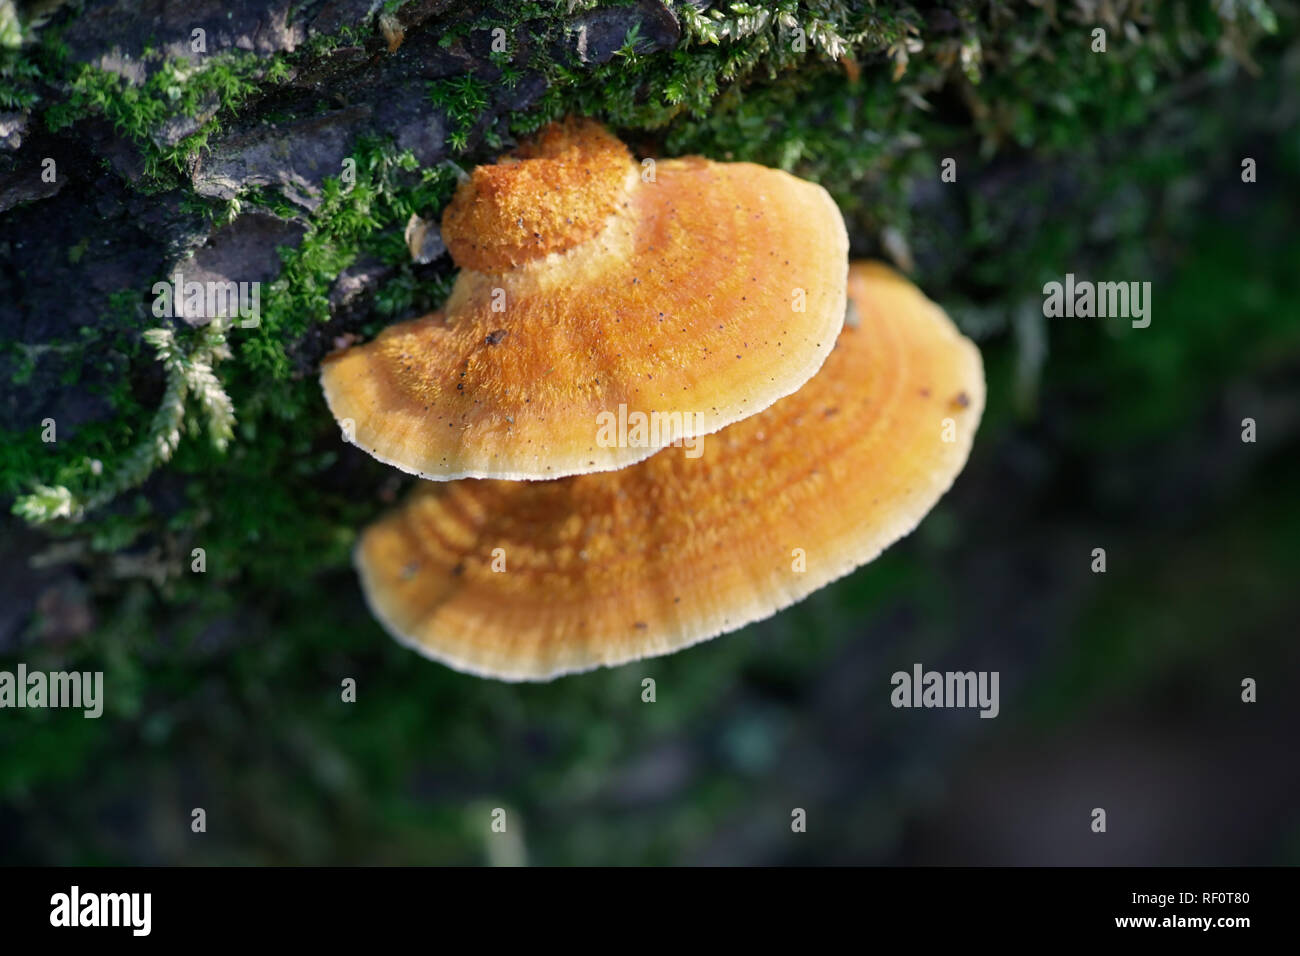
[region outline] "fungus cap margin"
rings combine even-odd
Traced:
[[[443,313],[389,327],[370,343],[327,357],[321,371],[322,388],[336,420],[353,423],[346,436],[381,461],[433,481],[472,477],[542,479],[626,467],[670,444],[710,433],[757,412],[803,385],[821,366],[843,322],[848,239],[840,213],[824,189],[775,169],[690,158],[658,161],[653,182],[642,182],[631,166],[627,195],[596,235],[499,273],[462,269]],[[611,415],[644,416],[668,423],[648,441],[608,441],[601,429]]]
[[[862,320],[859,328],[846,327],[821,373],[799,392],[714,436],[698,460],[671,448],[628,470],[535,483],[475,481],[421,485],[407,501],[364,531],[354,559],[369,605],[384,627],[404,645],[460,671],[507,680],[541,680],[675,651],[772,615],[860,566],[915,528],[952,483],[967,459],[986,397],[980,354],[938,307],[898,274],[877,263],[858,263],[851,269],[849,288]],[[807,568],[800,573],[790,558],[803,548]],[[504,573],[491,567],[498,557],[506,561]]]

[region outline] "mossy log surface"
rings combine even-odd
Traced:
[[[1089,541],[1082,502],[1100,507],[1116,530],[1160,501],[1169,520],[1134,533],[1134,553],[1156,562],[1180,519],[1204,531],[1154,588],[1196,575],[1243,527],[1204,517],[1207,504],[1249,486],[1263,515],[1287,483],[1237,462],[1219,424],[1244,417],[1252,400],[1282,411],[1263,443],[1278,454],[1296,444],[1297,244],[1293,215],[1300,188],[1300,15],[1293,1],[1141,3],[626,0],[622,2],[57,0],[0,8],[0,612],[1,659],[106,671],[111,722],[0,722],[0,837],[13,860],[184,862],[470,861],[482,851],[468,804],[495,793],[536,820],[538,855],[553,862],[891,858],[915,765],[890,734],[922,734],[926,761],[939,764],[962,736],[951,728],[850,731],[858,698],[885,699],[867,680],[917,644],[1007,652],[1003,681],[1039,676],[1034,711],[1052,720],[1099,681],[1098,653],[1123,661],[1140,637],[1117,624],[1106,642],[1044,665],[1034,636],[1151,595],[1094,595],[1073,571],[1032,599],[1033,627],[947,619],[945,607],[1004,609],[1024,597],[1009,581],[1034,576],[1041,549]],[[448,673],[393,646],[364,611],[348,562],[357,530],[402,493],[409,481],[342,442],[315,381],[319,359],[337,344],[439,306],[455,275],[435,233],[414,258],[404,235],[412,216],[435,224],[463,169],[490,159],[549,120],[573,113],[602,118],[642,156],[701,154],[780,167],[823,184],[842,206],[855,255],[888,258],[907,271],[985,349],[991,403],[967,480],[907,547],[772,621],[665,661],[518,691]],[[1150,330],[1047,323],[1041,286],[1069,272],[1155,280],[1160,309]],[[154,314],[155,285],[181,271],[186,280],[261,283],[257,327],[199,325]],[[762,808],[833,803],[864,786],[875,796],[853,809],[872,825],[785,851],[749,825]],[[150,822],[200,804],[240,826],[197,850]],[[644,716],[621,716],[650,672],[677,688]],[[1262,536],[1247,545],[1269,555],[1263,579],[1294,580],[1295,562]],[[113,815],[141,787],[148,794],[112,828],[68,828],[76,815]],[[337,687],[352,676],[376,706],[340,713]],[[80,798],[59,800],[94,764],[116,768]],[[793,764],[824,791],[801,797],[784,780]],[[1267,623],[1286,609],[1270,597],[1249,618]],[[1259,160],[1261,183],[1242,182],[1245,157]],[[1031,519],[1036,506],[1054,516],[1050,535]],[[1220,613],[1196,610],[1207,638]],[[979,541],[1002,541],[986,565]]]

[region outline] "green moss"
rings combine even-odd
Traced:
[[[334,52],[340,48],[363,43],[371,33],[358,24],[356,25],[343,25],[335,34],[317,34],[310,37],[292,56],[283,59],[298,62],[311,63]]]
[[[298,249],[284,251],[281,276],[271,284],[263,301],[261,325],[242,339],[239,348],[241,364],[251,375],[285,382],[294,371],[285,348],[314,323],[329,319],[329,292],[338,275],[364,253],[371,253],[391,264],[409,265],[410,258],[401,234],[412,213],[430,214],[443,207],[456,183],[456,172],[448,166],[422,170],[410,151],[401,153],[378,141],[364,141],[354,150],[355,182],[345,182],[341,176],[327,179],[322,186],[321,200]],[[408,302],[417,302],[413,284]],[[389,298],[390,312],[400,311]]]
[[[173,185],[176,176],[220,128],[220,115],[234,112],[263,85],[273,85],[286,79],[289,70],[281,57],[266,59],[246,51],[209,54],[198,65],[177,59],[164,60],[140,86],[122,76],[85,63],[77,68],[69,81],[67,98],[46,111],[45,118],[50,130],[59,131],[90,115],[101,115],[139,147],[148,177],[159,185]],[[166,122],[185,118],[200,120],[198,128],[172,145],[160,145],[154,138]]]
[[[33,346],[17,342],[0,344],[0,351],[20,356],[10,383],[18,387],[31,380],[38,368],[48,362],[62,370],[61,384],[77,384],[85,373],[92,372],[96,380],[111,382],[111,386],[91,386],[91,391],[104,397],[113,414],[112,419],[84,424],[71,435],[60,431],[57,443],[43,443],[41,426],[22,432],[0,427],[0,495],[10,499],[41,484],[79,486],[97,470],[102,470],[102,461],[112,461],[133,443],[138,424],[147,415],[132,392],[129,370],[141,350],[138,334],[145,326],[139,295],[128,290],[112,294],[97,322],[82,325],[75,340]]]
[[[57,75],[57,67],[66,59],[66,50],[60,39],[61,30],[56,27],[44,28],[51,10],[33,15],[34,11],[19,12],[14,4],[0,4],[0,110],[26,110],[35,108],[41,102],[41,88],[48,74]]]
[[[459,153],[465,150],[470,132],[490,102],[488,85],[484,81],[471,74],[432,82],[429,88],[429,99],[433,105],[446,111],[449,124],[448,142],[453,152]]]
[[[41,74],[38,66],[34,63],[26,61],[17,61],[0,66],[0,110],[24,110],[32,107],[40,100],[35,88]]]
[[[193,335],[194,343],[187,349],[178,348],[173,331],[164,327],[144,332],[144,340],[154,348],[166,372],[167,382],[163,398],[142,438],[126,452],[115,455],[106,471],[100,459],[87,459],[74,480],[65,472],[60,484],[38,483],[32,492],[15,500],[12,512],[31,523],[45,523],[60,519],[80,520],[85,514],[110,502],[124,492],[143,483],[155,469],[169,461],[180,442],[182,431],[188,425],[193,431],[197,420],[186,418],[186,401],[190,396],[207,426],[208,435],[215,450],[223,452],[232,435],[234,410],[212,368],[217,361],[228,356],[225,343],[226,329],[215,321]]]

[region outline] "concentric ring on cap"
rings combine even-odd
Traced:
[[[844,319],[848,240],[841,215],[826,190],[778,170],[692,158],[661,160],[644,179],[628,156],[582,125],[543,132],[540,145],[485,171],[465,196],[493,193],[493,201],[454,203],[447,245],[488,268],[462,268],[444,312],[390,327],[371,342],[325,359],[321,381],[330,408],[351,440],[381,461],[426,478],[444,480],[465,477],[541,479],[626,467],[677,441],[714,432],[761,410],[799,388],[822,366]],[[519,232],[470,244],[465,236],[502,220],[502,210],[518,210]],[[644,436],[622,429],[610,439],[610,419],[660,422]],[[532,249],[527,238],[545,226],[561,238]],[[586,196],[567,216],[547,196]],[[591,190],[615,204],[589,236],[595,214],[606,211]],[[616,157],[623,180],[612,185]]]
[[[364,530],[354,558],[368,602],[376,616],[401,643],[462,671],[509,680],[536,680],[671,652],[767,617],[872,559],[915,527],[950,486],[966,461],[984,406],[982,358],[940,308],[894,271],[877,264],[856,264],[850,272],[849,292],[860,318],[858,327],[845,327],[823,369],[800,391],[705,440],[700,458],[674,447],[626,470],[542,482],[468,481],[421,484],[406,502]]]

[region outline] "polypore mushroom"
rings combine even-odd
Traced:
[[[671,443],[707,434],[761,410],[798,388],[820,368],[843,322],[847,240],[842,217],[824,189],[780,171],[745,163],[724,164],[693,157],[637,166],[624,145],[596,123],[573,121],[553,125],[497,165],[477,167],[459,187],[443,218],[441,235],[461,270],[444,312],[390,327],[372,342],[328,358],[321,369],[324,393],[346,436],[381,461],[434,480],[468,477],[539,479],[619,468],[641,460]]]
[[[886,546],[910,532],[943,494],[964,465],[984,404],[981,355],[936,305],[885,265],[854,264],[847,285],[860,322],[844,328],[822,370],[800,391],[704,440],[702,457],[673,447],[627,469],[542,482],[469,481],[421,484],[404,504],[363,531],[354,558],[372,612],[398,640],[457,669],[508,680],[535,680],[670,652],[767,617],[877,556]]]

